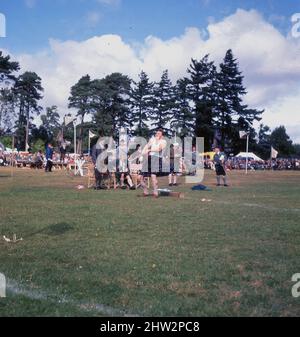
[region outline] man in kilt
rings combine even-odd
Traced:
[[[215,152],[214,159],[214,163],[216,172],[217,182],[217,186],[221,186],[221,177],[223,180],[224,186],[228,188],[226,172],[224,167],[226,160],[226,155],[222,152],[221,152],[220,148],[215,148],[214,151]]]
[[[163,162],[165,155],[164,153],[167,146],[167,142],[164,138],[164,133],[161,129],[156,132],[155,137],[151,139],[142,152],[143,157],[144,157],[143,161],[142,174],[141,185],[144,191],[144,196],[149,196],[148,188],[145,182],[144,178],[151,177],[151,179],[153,190],[153,196],[157,199],[159,195],[158,186],[158,182],[157,177],[168,176],[169,174],[170,168],[167,170]]]

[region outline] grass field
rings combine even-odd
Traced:
[[[247,178],[243,172],[230,173],[230,189],[216,188],[213,172],[206,172],[205,183],[212,188],[212,192],[193,192],[189,186],[183,184],[176,189],[185,193],[185,199],[180,200],[172,198],[146,199],[136,197],[142,192],[76,190],[75,187],[83,181],[60,172],[50,175],[40,172],[25,170],[16,171],[11,179],[9,170],[0,167],[0,272],[6,276],[8,284],[7,297],[0,300],[0,316],[108,316],[112,315],[171,316],[300,316],[300,300],[291,297],[292,275],[300,272],[300,172],[250,172]],[[16,244],[8,243],[2,239],[3,234],[11,238],[14,233],[25,240]],[[211,199],[211,202],[202,202],[202,198]]]

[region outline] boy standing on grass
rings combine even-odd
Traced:
[[[217,181],[217,185],[218,187],[221,186],[221,177],[223,180],[224,186],[227,187],[228,187],[226,174],[224,166],[226,159],[226,158],[225,154],[221,152],[220,148],[215,148],[214,151],[215,153],[214,158],[214,162],[216,171]]]

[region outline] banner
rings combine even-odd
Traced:
[[[98,136],[90,131],[89,132],[89,138],[92,139],[96,137]]]
[[[271,158],[273,159],[277,159],[279,152],[277,151],[272,147],[271,148]]]
[[[65,126],[66,126],[75,121],[77,119],[75,117],[69,116],[65,116],[64,123],[65,121]]]
[[[248,135],[248,133],[244,131],[240,131],[239,133],[240,137],[240,139],[246,139]]]

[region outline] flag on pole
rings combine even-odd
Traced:
[[[248,133],[244,131],[240,131],[239,133],[240,137],[240,139],[246,139],[248,135]]]
[[[277,159],[279,152],[272,147],[271,148],[271,158],[273,159]]]
[[[69,116],[65,116],[65,117],[64,121],[65,125],[66,126],[75,121],[77,119],[75,117]]]
[[[89,138],[92,139],[96,137],[97,137],[97,135],[90,131],[89,132]]]

